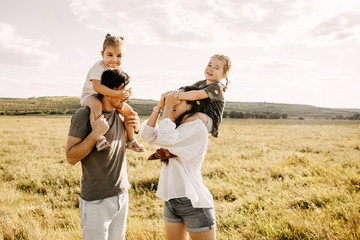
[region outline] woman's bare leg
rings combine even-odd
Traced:
[[[167,239],[168,240],[188,240],[189,238],[188,232],[186,231],[184,223],[174,223],[168,222],[164,220],[165,224],[165,228]]]
[[[190,236],[192,240],[216,240],[216,233],[215,229],[210,229],[210,230],[198,233],[190,233]]]

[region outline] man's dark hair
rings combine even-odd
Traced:
[[[121,86],[121,84],[124,84],[123,88],[124,87],[130,82],[130,76],[124,72],[120,71],[116,69],[111,69],[104,71],[101,77],[101,84],[111,89],[113,89],[117,88]],[[99,93],[99,97],[103,97],[103,95]]]

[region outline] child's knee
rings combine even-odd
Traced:
[[[90,108],[91,112],[94,112],[97,118],[102,112],[102,103],[98,97],[94,96],[91,96],[84,102],[84,106],[88,106]]]

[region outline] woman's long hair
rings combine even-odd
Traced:
[[[175,120],[176,127],[177,127],[181,124],[182,120],[192,116],[198,112],[204,112],[205,107],[210,103],[210,98],[204,98],[206,99],[197,100],[191,101],[193,100],[186,100],[187,104],[191,104],[191,108],[187,111],[183,113],[176,119]],[[196,90],[201,90],[200,88],[193,86],[187,86],[183,87],[179,90],[184,90],[184,92],[186,92]]]
[[[187,111],[183,113],[175,119],[176,128],[177,127],[179,127],[183,119],[190,117],[199,112],[204,112],[205,107],[210,103],[210,98],[205,98],[205,99],[190,101],[191,100],[186,100],[187,104],[191,104],[191,108]],[[182,90],[185,92],[195,90],[201,90],[200,88],[193,86],[186,86],[179,89]],[[164,163],[167,165],[169,161],[169,159],[163,159],[160,161]]]

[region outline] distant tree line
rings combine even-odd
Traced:
[[[223,118],[246,119],[288,119],[288,114],[284,113],[272,112],[253,112],[231,111],[224,111]],[[55,109],[47,109],[31,110],[33,109],[25,110],[0,110],[0,115],[6,115],[10,116],[21,115],[69,115],[74,114],[78,107],[74,107],[70,109],[60,109],[62,108]],[[139,113],[137,114],[144,116],[148,116],[151,114],[153,106],[148,104],[133,104],[133,109]],[[338,115],[330,118],[326,118],[327,120],[331,119],[332,120],[360,120],[360,113],[354,113],[353,115],[345,117],[342,115]],[[296,117],[300,120],[304,120],[304,117]]]
[[[65,110],[59,109],[54,109],[52,110],[10,110],[0,111],[0,115],[14,116],[23,115],[60,115],[73,114],[75,113],[76,109],[63,109]]]
[[[284,113],[272,112],[248,112],[236,111],[232,110],[234,111],[224,111],[223,116],[223,118],[228,118],[247,119],[288,119],[288,114]],[[346,117],[342,115],[338,115],[330,118],[326,118],[328,121],[328,119],[335,120],[360,120],[360,113],[354,113],[353,115],[349,116]],[[304,120],[304,117],[296,117],[300,120]],[[315,120],[318,116],[314,116]]]
[[[307,110],[303,108],[294,108],[270,109],[266,106],[259,109],[258,103],[252,107],[247,105],[249,103],[244,103],[246,108],[241,108],[241,103],[229,103],[223,114],[223,118],[250,119],[295,119],[304,120],[305,118],[335,120],[360,120],[360,112],[350,112],[338,111],[330,112],[333,110],[320,108],[313,110]],[[40,97],[38,98],[19,99],[5,98],[0,98],[0,115],[72,115],[77,109],[81,107],[79,101],[79,97]],[[132,99],[128,104],[141,116],[149,116],[152,112],[153,107],[157,104],[157,101],[151,100]]]
[[[330,118],[324,118],[327,120],[331,119],[332,120],[360,120],[360,113],[354,113],[353,115],[349,116],[337,115]]]
[[[341,115],[338,115],[334,118],[332,119],[337,119],[342,120],[340,119],[351,120],[360,120],[360,113],[354,113],[354,114],[348,117],[345,117]]]
[[[252,112],[232,111],[224,111],[223,116],[223,118],[229,118],[248,119],[287,119],[288,117],[289,116],[285,113],[271,112]]]

